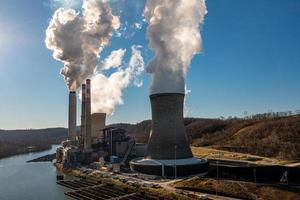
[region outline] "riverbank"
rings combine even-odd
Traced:
[[[35,152],[39,152],[51,149],[51,145],[59,144],[67,138],[67,129],[63,128],[48,128],[50,129],[27,130],[0,130],[0,159],[10,157],[16,155],[20,155]]]
[[[0,160],[2,159],[11,157],[17,155],[21,155],[31,153],[36,153],[44,151],[49,150],[51,149],[51,145],[41,146],[20,146],[13,144],[15,145],[11,145],[11,147],[3,146],[0,147]],[[2,145],[1,143],[0,145]]]
[[[27,163],[36,162],[52,162],[56,157],[56,153],[52,153],[54,154],[50,154],[43,156],[27,161]]]

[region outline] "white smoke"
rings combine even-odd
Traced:
[[[121,66],[123,58],[126,52],[126,49],[120,49],[118,50],[112,51],[110,55],[102,62],[101,70],[109,70],[111,68],[119,68],[117,67]]]
[[[143,58],[139,49],[142,46],[135,46],[135,45],[131,47],[132,53],[128,66],[125,68],[118,68],[118,70],[107,77],[104,75],[99,73],[91,78],[91,95],[92,113],[100,112],[102,113],[113,114],[114,110],[117,105],[123,104],[123,100],[122,93],[125,88],[129,86],[132,80],[136,86],[137,82],[141,87],[142,82],[137,80],[137,76],[141,74],[144,69],[144,63]]]
[[[142,29],[142,24],[137,22],[135,23],[134,24],[134,28],[138,29],[138,30]]]
[[[149,24],[147,31],[147,33],[149,40],[149,47],[155,51],[155,58],[148,64],[147,71],[153,75],[153,80],[151,88],[151,94],[160,93],[185,93],[185,79],[187,71],[193,56],[201,51],[202,41],[199,29],[204,20],[204,17],[207,12],[205,2],[205,0],[147,0],[144,12],[145,18]]]
[[[185,84],[185,91],[184,106],[184,117],[186,117],[191,113],[191,109],[187,104],[188,95],[192,92],[191,91]]]
[[[50,0],[49,3],[50,1],[50,6],[53,8],[60,8],[58,7],[67,8],[77,8],[82,4],[82,0]]]
[[[138,79],[139,75],[141,75],[145,68],[145,66],[143,58],[139,49],[140,49],[143,47],[139,45],[135,45],[131,47],[132,53],[129,63],[129,67],[133,78],[133,84],[138,87],[141,87],[143,84],[142,80]]]
[[[61,61],[64,65],[61,72],[69,89],[74,91],[87,78],[93,75],[95,72],[101,50],[108,44],[114,30],[118,29],[120,25],[119,18],[113,15],[111,9],[107,0],[84,0],[83,2],[81,14],[76,12],[74,9],[68,9],[60,8],[56,10],[52,18],[46,31],[46,39],[45,41],[47,48],[53,50],[53,57],[57,60]]]

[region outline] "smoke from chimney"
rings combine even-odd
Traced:
[[[140,51],[141,46],[135,45],[131,47],[132,53],[127,67],[118,69],[109,76],[108,77],[103,74],[99,73],[91,78],[91,85],[92,83],[91,93],[92,113],[100,113],[113,114],[114,110],[117,105],[123,104],[123,100],[122,93],[124,89],[128,87],[131,82],[138,87],[142,86],[143,82],[138,79],[138,77],[144,70],[144,61]]]
[[[149,47],[155,51],[155,58],[148,64],[147,71],[153,75],[153,79],[150,94],[162,93],[185,93],[185,79],[187,71],[193,56],[201,51],[202,41],[199,29],[204,20],[204,17],[207,12],[205,2],[205,0],[178,0],[174,1],[166,0],[147,0],[144,12],[145,17],[149,24],[147,31],[147,33],[149,40]]]
[[[118,29],[120,25],[119,18],[113,15],[108,1],[104,0],[84,0],[83,2],[81,15],[73,9],[68,9],[60,8],[56,10],[52,18],[46,31],[46,37],[45,41],[47,48],[53,50],[53,57],[57,60],[61,61],[64,65],[61,71],[69,90],[73,91],[77,89],[84,80],[94,74],[95,72],[98,60],[99,54],[104,47],[108,44],[114,30]]]
[[[46,39],[45,41],[47,48],[53,50],[53,57],[57,60],[63,62],[64,66],[60,71],[63,76],[70,91],[75,91],[85,79],[90,78],[93,86],[91,93],[92,94],[91,107],[92,113],[101,112],[108,114],[112,114],[116,105],[123,104],[122,91],[133,81],[134,85],[139,87],[143,84],[137,77],[144,69],[144,62],[139,49],[142,46],[133,45],[131,58],[127,67],[123,67],[123,58],[127,49],[121,49],[112,52],[108,58],[99,63],[99,55],[104,47],[108,44],[113,32],[119,28],[120,24],[119,18],[113,15],[108,0],[84,0],[81,14],[72,9],[59,8],[54,14],[46,31]],[[103,73],[106,70],[110,70],[108,75]]]

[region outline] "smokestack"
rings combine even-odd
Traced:
[[[68,125],[68,139],[72,141],[74,141],[76,138],[76,92],[74,91],[70,91],[69,96],[69,108]]]
[[[107,113],[93,113],[92,116],[92,138],[99,139],[103,138],[102,137],[102,128],[103,130],[105,126],[106,114]]]
[[[91,90],[90,79],[87,79],[86,82],[86,102],[85,106],[86,112],[85,111],[86,125],[86,131],[84,141],[84,149],[87,150],[91,148]]]
[[[82,100],[81,115],[81,138],[84,139],[86,135],[86,85],[84,84],[82,84]]]
[[[183,159],[193,157],[187,138],[184,125],[183,112],[184,94],[178,93],[163,93],[159,94],[154,94],[150,96],[152,112],[152,131],[149,139],[147,152],[145,157],[149,159]],[[174,153],[176,147],[176,156]]]

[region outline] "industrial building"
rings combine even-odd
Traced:
[[[135,149],[135,141],[133,137],[129,135],[126,130],[114,127],[105,127],[106,113],[95,113],[91,114],[91,84],[89,78],[84,85],[82,83],[82,89],[81,119],[80,134],[76,135],[76,92],[72,90],[69,94],[69,115],[68,140],[61,143],[60,147],[57,148],[56,159],[57,164],[64,168],[77,167],[77,166],[88,165],[92,163],[99,163],[100,160],[103,160],[110,164],[122,166],[128,165],[129,159],[134,157],[134,155],[144,155],[144,152],[140,152],[144,148],[139,148]]]

